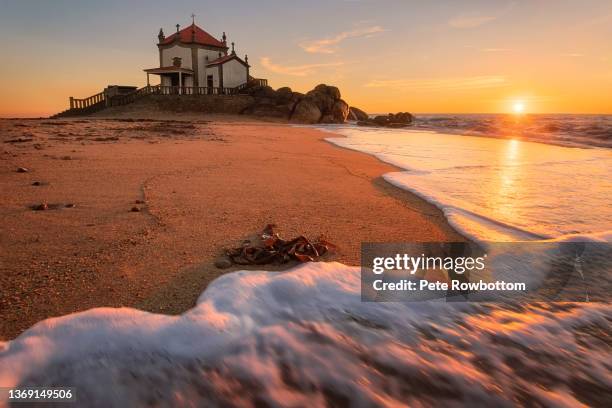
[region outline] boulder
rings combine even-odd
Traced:
[[[288,103],[288,104],[292,113],[298,102],[304,99],[305,95],[301,93],[297,92],[292,92],[292,94],[291,98]]]
[[[390,121],[394,123],[398,123],[411,124],[413,121],[413,115],[407,112],[400,112],[394,115],[389,113]]]
[[[316,91],[317,90],[312,90],[307,93],[305,97],[310,100],[318,107],[321,112],[326,112],[331,110],[335,101],[333,98],[325,93]]]
[[[388,123],[389,123],[389,116],[380,115],[376,115],[372,120],[374,122],[382,126]]]
[[[265,98],[276,99],[277,95],[275,90],[269,86],[264,86],[258,85],[247,89],[246,92],[250,95],[256,97]]]
[[[285,104],[289,103],[292,98],[293,94],[291,88],[287,87],[282,87],[276,90],[276,98],[277,104]]]
[[[328,124],[336,123],[332,114],[326,114],[322,116],[319,122],[319,123]]]
[[[341,99],[341,95],[340,91],[337,87],[324,84],[318,84],[311,92],[321,93],[331,97],[334,101],[337,100]]]
[[[306,123],[311,124],[318,123],[322,116],[321,110],[318,107],[310,98],[305,98],[298,102],[291,117],[291,122],[300,123]]]
[[[365,112],[355,107],[350,107],[349,110],[349,114],[348,118],[351,120],[360,121],[365,121],[369,119],[369,115]]]
[[[337,100],[333,105],[331,110],[324,112],[320,121],[322,123],[343,123],[345,122],[349,112],[349,108],[347,103],[342,100]]]
[[[332,123],[344,123],[348,116],[349,112],[349,108],[348,104],[344,101],[340,99],[335,102],[332,108],[331,114],[333,118],[334,122]]]
[[[361,120],[357,122],[357,125],[362,126],[369,126],[382,127],[397,128],[406,127],[412,124],[414,118],[410,113],[406,112],[400,112],[396,114],[380,115],[370,119]]]
[[[290,87],[282,87],[275,91],[270,86],[254,86],[245,90],[253,100],[251,104],[240,113],[257,116],[289,118],[291,122],[312,124],[317,123],[344,123],[349,115],[350,109],[347,103],[341,99],[340,90],[336,87],[323,84],[319,84],[305,95],[301,93],[292,91]]]
[[[333,107],[335,102],[341,99],[341,95],[339,90],[337,87],[331,86],[324,84],[319,84],[312,90],[307,93],[306,97],[314,101],[314,102],[324,114],[326,114],[331,111]]]

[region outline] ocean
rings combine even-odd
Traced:
[[[612,116],[543,115],[516,119],[505,115],[425,115],[417,118],[414,126],[404,129],[385,129],[342,125],[324,128],[344,137],[331,137],[327,140],[339,146],[367,153],[398,167],[401,171],[385,174],[384,178],[390,183],[417,194],[441,208],[452,225],[471,238],[483,241],[510,241],[526,239],[548,239],[574,235],[608,236],[612,229],[612,181],[612,150],[603,146],[612,146]]]
[[[565,146],[581,146],[612,147],[612,115],[543,114],[516,115],[504,114],[425,114],[417,115],[413,128],[434,130],[446,133],[476,135],[490,137],[517,138],[551,144],[557,144]]]

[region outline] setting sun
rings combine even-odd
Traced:
[[[524,102],[520,101],[516,101],[513,105],[513,112],[516,114],[520,114],[524,113],[525,109],[525,105]]]

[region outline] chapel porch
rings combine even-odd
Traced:
[[[150,75],[156,75],[160,76],[160,87],[169,88],[167,90],[169,94],[171,90],[174,93],[184,93],[182,88],[193,87],[194,81],[194,72],[190,69],[177,66],[170,66],[168,67],[163,67],[147,69],[144,70],[147,76],[147,87],[150,87]]]

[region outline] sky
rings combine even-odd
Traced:
[[[266,78],[275,89],[286,85],[302,93],[321,83],[337,85],[348,103],[372,113],[407,111],[415,113],[480,113],[509,112],[521,102],[528,113],[612,113],[612,0],[500,0],[474,1],[342,0],[174,1],[0,0],[0,51],[4,61],[0,65],[0,117],[46,116],[66,109],[69,96],[83,98],[99,92],[109,84],[144,86],[147,82],[143,69],[160,66],[156,42],[160,26],[168,34],[174,32],[176,24],[188,25],[194,12],[197,25],[218,38],[224,30],[240,55],[248,54],[253,77]]]

